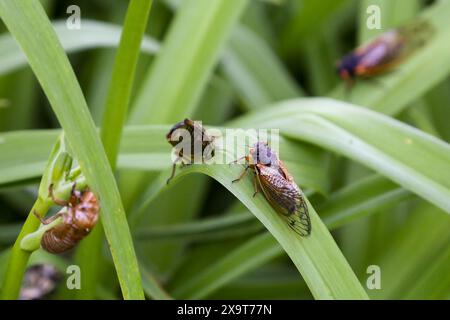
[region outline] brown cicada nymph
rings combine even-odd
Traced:
[[[55,204],[65,207],[60,212],[47,219],[43,219],[34,211],[35,216],[40,220],[42,224],[47,225],[54,221],[60,217],[63,219],[62,223],[45,232],[41,240],[41,244],[42,248],[51,253],[63,253],[75,247],[77,243],[89,234],[96,224],[99,216],[100,206],[93,192],[88,189],[81,191],[77,191],[74,184],[69,201],[60,200],[53,197],[53,187],[50,185],[49,192],[50,196]]]
[[[172,173],[167,181],[167,185],[175,175],[177,163],[181,162],[182,166],[210,160],[215,156],[214,142],[213,144],[214,137],[209,136],[199,122],[190,119],[186,119],[174,125],[166,136],[167,141],[174,147],[174,151],[176,158],[174,162],[173,161]]]
[[[255,191],[254,196],[261,190],[273,209],[285,217],[290,228],[301,236],[306,237],[311,233],[311,222],[306,201],[304,197],[303,193],[294,181],[293,177],[289,174],[284,164],[265,142],[257,142],[250,150],[248,155],[233,162],[236,163],[240,160],[245,159],[246,163],[245,169],[239,177],[233,181],[233,183],[241,180],[250,168],[254,173],[254,185]]]

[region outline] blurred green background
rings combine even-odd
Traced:
[[[369,297],[376,299],[450,299],[450,293],[450,169],[450,105],[450,43],[449,1],[389,0],[282,0],[278,1],[238,0],[156,0],[152,6],[132,89],[128,125],[142,125],[125,129],[116,177],[130,228],[146,298],[277,299],[320,299],[320,283],[305,282],[297,269],[308,274],[302,267],[302,255],[295,264],[273,238],[280,240],[272,228],[254,218],[245,199],[237,198],[229,191],[242,192],[248,189],[231,189],[218,178],[220,172],[199,171],[216,179],[190,173],[168,188],[163,185],[171,166],[164,157],[170,150],[164,136],[170,125],[188,116],[210,126],[271,126],[280,128],[283,135],[280,155],[315,209],[330,230],[340,250]],[[46,130],[61,126],[36,78],[3,25],[0,41],[0,236],[0,279],[5,273],[9,250],[37,196],[38,182],[58,132]],[[55,1],[40,1],[59,35],[96,124],[101,125],[108,95],[120,33],[129,2],[123,0]],[[343,55],[377,34],[416,19],[426,19],[436,30],[425,47],[387,74],[378,78],[380,85],[360,80],[348,94],[335,71],[335,64]],[[54,257],[40,250],[32,254],[29,264],[48,263],[55,265],[64,275],[66,266],[75,263],[95,270],[88,276],[92,281],[80,290],[66,290],[63,283],[47,297],[53,299],[77,298],[122,299],[112,257],[100,227],[75,252]],[[67,6],[77,4],[81,10],[81,30],[66,30]],[[373,3],[381,8],[382,30],[367,30],[367,9]],[[369,265],[379,266],[381,271],[381,289],[369,290],[366,285]],[[347,133],[333,136],[331,127],[302,115],[320,116]],[[93,261],[88,259],[90,245],[99,242],[103,253]],[[355,105],[339,112],[339,100]],[[299,118],[290,117],[299,97]],[[326,260],[314,259],[314,251],[304,254],[320,265]],[[294,102],[292,109],[277,103],[287,100]],[[326,283],[332,287],[334,271],[330,271]],[[231,179],[240,168],[222,174]],[[313,100],[312,97],[326,97],[334,100]],[[375,115],[363,112],[368,109],[375,110]]]

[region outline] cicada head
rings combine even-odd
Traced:
[[[182,141],[181,136],[178,130],[181,129],[187,129],[186,121],[190,119],[184,119],[186,120],[177,123],[173,126],[167,134],[166,137],[167,141],[173,146],[175,146]]]
[[[357,54],[352,52],[353,53],[348,54],[341,59],[336,65],[336,70],[338,74],[343,80],[347,81],[353,79],[355,76],[355,70],[359,63],[360,59]]]
[[[256,142],[253,147],[253,148],[250,149],[250,155],[253,160],[254,164],[260,164],[268,166],[278,166],[278,158],[276,154],[271,149],[266,142]]]

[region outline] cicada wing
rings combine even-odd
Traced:
[[[302,193],[300,195],[300,204],[298,209],[295,214],[291,215],[285,217],[288,223],[289,227],[293,230],[298,234],[304,237],[310,235],[312,230],[312,226],[306,201]]]
[[[309,235],[311,231],[311,224],[307,205],[304,197],[300,189],[294,182],[287,179],[281,174],[279,170],[269,167],[259,165],[257,168],[257,176],[258,182],[265,196],[274,209],[285,218],[290,228],[300,235],[305,236]]]
[[[298,193],[292,183],[285,179],[285,177],[280,174],[278,170],[270,167],[258,164],[256,169],[257,171],[257,177],[259,186],[270,203],[276,210],[278,212],[284,215],[288,215],[295,212],[297,204],[296,198]]]
[[[360,77],[369,76],[378,74],[391,69],[402,61],[406,56],[406,39],[396,30],[391,30],[384,33],[362,48],[358,49],[359,59],[358,65],[355,67],[355,71]]]

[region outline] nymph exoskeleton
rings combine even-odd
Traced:
[[[193,164],[198,158],[202,161],[209,161],[215,156],[214,137],[208,135],[200,123],[189,119],[186,119],[174,125],[166,136],[167,141],[174,147],[174,153],[176,157],[175,161],[173,163],[172,171],[171,175],[167,181],[167,185],[175,175],[177,163],[181,162],[182,166]],[[188,139],[190,141],[184,141],[184,139]]]
[[[47,251],[51,253],[61,253],[69,250],[76,246],[79,241],[89,234],[96,224],[99,216],[100,206],[93,192],[88,189],[81,191],[77,191],[74,184],[71,193],[70,199],[67,201],[56,199],[53,194],[53,185],[49,189],[49,195],[52,199],[54,203],[64,207],[60,212],[47,219],[43,219],[34,211],[35,216],[40,220],[42,224],[47,225],[61,217],[63,222],[45,232],[41,240],[41,246]]]

